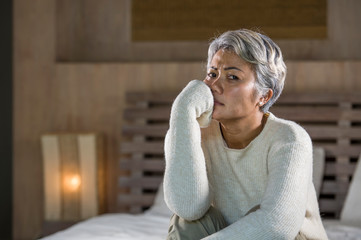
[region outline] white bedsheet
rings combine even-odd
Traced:
[[[59,232],[47,237],[43,238],[43,240],[113,240],[117,239],[132,240],[162,240],[166,239],[169,221],[169,217],[159,215],[150,211],[143,214],[136,215],[126,214],[105,214],[79,223],[65,230]],[[361,240],[361,228],[343,225],[335,221],[325,221],[325,226],[329,240]]]
[[[325,220],[324,222],[324,226],[326,230],[329,240],[361,240],[361,228],[344,224],[339,221],[335,220]]]
[[[341,225],[333,225],[335,226],[326,227],[327,234],[329,238],[329,240],[361,240],[361,229],[349,226]]]
[[[158,216],[150,212],[138,215],[124,214],[105,214],[79,223],[65,230],[56,233],[47,237],[43,238],[43,240],[113,240],[117,239],[132,240],[162,240],[166,239],[169,221],[170,219],[164,216]]]

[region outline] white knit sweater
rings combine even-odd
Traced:
[[[169,208],[177,215],[188,220],[193,220],[201,218],[211,205],[220,210],[229,226],[205,239],[294,239],[300,230],[309,239],[328,239],[320,218],[316,194],[312,181],[312,143],[306,131],[294,122],[279,119],[270,113],[267,121],[261,133],[244,149],[231,149],[227,147],[221,135],[219,123],[210,120],[213,107],[213,98],[210,90],[202,81],[192,80],[179,95],[173,104],[171,114],[169,131],[166,136],[165,147],[166,167],[164,181],[165,200]],[[256,205],[261,205],[260,209],[245,216],[248,211]],[[200,130],[200,126],[205,126],[211,123],[209,127]]]

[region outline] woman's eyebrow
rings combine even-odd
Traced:
[[[244,71],[236,67],[227,67],[223,69],[226,70],[237,70],[242,72]],[[209,67],[214,70],[218,70],[218,68],[213,66]]]
[[[236,67],[227,67],[223,69],[226,70],[230,70],[234,69],[239,71],[243,71],[242,70]],[[212,66],[210,68],[215,70],[219,70],[217,69],[219,68]]]
[[[236,67],[227,67],[223,69],[226,70],[237,70],[243,72],[242,70]]]

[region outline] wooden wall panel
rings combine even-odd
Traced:
[[[13,92],[14,101],[13,110],[13,204],[13,239],[36,239],[40,236],[43,213],[43,190],[40,139],[40,134],[50,129],[51,124],[48,113],[52,96],[51,80],[55,78],[55,66],[53,62],[55,58],[55,24],[54,19],[55,2],[51,0],[26,1],[22,0],[14,0],[13,4],[14,12],[14,44],[13,57],[14,65],[13,69],[14,73]]]
[[[313,92],[347,92],[360,91],[361,89],[361,69],[360,61],[288,61],[287,64],[288,71],[286,79],[285,91],[289,91],[302,92],[306,91]]]
[[[129,42],[130,36],[129,22],[130,6],[129,0],[105,0],[101,1],[95,0],[56,0],[56,48],[58,61],[69,59],[77,60],[77,56],[81,56],[85,59],[105,59],[109,56],[124,55],[123,44]]]

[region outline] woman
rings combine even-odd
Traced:
[[[168,206],[175,214],[172,218],[168,239],[327,239],[321,220],[315,191],[312,181],[312,143],[306,131],[293,122],[278,118],[268,111],[271,105],[276,101],[283,89],[286,69],[279,47],[268,37],[253,31],[242,29],[224,33],[210,44],[208,55],[208,70],[206,78],[202,81],[193,80],[186,86],[173,103],[170,121],[170,127],[165,140],[166,167],[164,181],[165,200]]]

